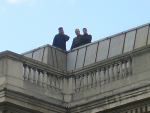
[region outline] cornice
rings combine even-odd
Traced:
[[[99,108],[104,108],[106,109],[101,111],[105,111],[101,113],[106,113],[106,110],[116,109],[116,108],[119,110],[116,111],[122,111],[127,110],[127,108],[123,109],[120,107],[124,106],[129,105],[129,103],[134,103],[132,102],[136,103],[138,101],[145,100],[143,99],[149,100],[148,103],[150,103],[150,96],[148,97],[144,96],[147,94],[148,95],[150,91],[150,84],[137,88],[128,90],[129,91],[122,92],[117,94],[102,98],[103,99],[99,99],[95,101],[80,105],[75,106],[70,108],[70,112],[76,113],[83,112],[94,109]],[[116,103],[119,102],[120,104],[113,107],[109,106],[110,105],[114,103]],[[138,106],[136,105],[131,105],[133,106],[128,108],[128,109],[133,108]],[[130,100],[125,103],[121,103],[121,101],[125,101],[123,100]],[[141,96],[141,94],[143,98],[142,99],[140,98],[135,99],[136,97]],[[112,112],[111,110],[111,113],[119,113],[117,112]],[[141,103],[139,106],[140,106],[143,104]],[[118,109],[120,108],[122,109]]]
[[[39,100],[39,99],[33,97],[25,94],[22,94],[23,93],[15,92],[16,91],[10,90],[10,89],[4,88],[3,90],[0,91],[0,94],[2,94],[0,96],[1,99],[2,97],[5,98],[5,101],[4,102],[1,102],[1,105],[0,106],[5,103],[5,104],[7,103],[7,105],[12,105],[12,106],[16,106],[16,108],[18,108],[18,109],[24,109],[25,112],[27,110],[31,112],[32,111],[32,113],[33,113],[33,111],[36,111],[36,109],[33,109],[33,108],[38,108],[39,107],[39,109],[42,109],[46,111],[51,111],[54,112],[54,113],[57,112],[57,113],[66,113],[67,112],[67,107],[62,107],[61,105],[56,105],[56,104],[49,103],[43,100]],[[39,110],[37,110],[38,112],[35,112],[35,113],[42,113],[42,112],[39,112]],[[49,113],[49,112],[45,112],[45,113]],[[24,106],[26,104],[27,106]],[[12,103],[12,102],[14,102]],[[21,104],[22,103],[22,104]],[[31,109],[32,109],[32,110]]]
[[[98,99],[95,101],[90,102],[85,104],[77,105],[74,107],[64,107],[56,105],[51,104],[41,100],[34,98],[31,96],[16,92],[9,89],[5,88],[0,91],[0,98],[5,98],[5,101],[0,104],[1,107],[0,108],[1,109],[4,107],[8,106],[9,110],[10,109],[9,107],[11,104],[11,110],[14,106],[15,108],[12,110],[17,110],[22,109],[22,110],[34,113],[34,109],[31,110],[30,106],[29,108],[29,105],[38,107],[38,106],[42,109],[44,109],[48,111],[51,111],[59,113],[76,113],[83,112],[98,108],[105,108],[99,113],[119,113],[126,110],[150,104],[150,97],[144,95],[148,95],[150,91],[150,84],[147,84],[147,85],[133,89],[113,95],[105,97],[101,99]],[[28,104],[28,107],[16,103],[16,101],[22,102]],[[119,102],[120,104],[113,107],[108,106],[108,105],[117,103]],[[141,96],[144,97],[143,99],[137,97]],[[130,100],[126,102],[121,102],[125,100]],[[39,111],[35,113],[41,113]],[[44,113],[48,113],[50,112],[46,112]],[[13,101],[14,103],[10,102]],[[8,100],[10,99],[11,101]],[[70,104],[72,103],[67,103]],[[4,104],[5,106],[3,106]],[[117,111],[116,109],[117,107]]]
[[[16,105],[13,103],[6,102],[2,102],[1,104],[0,102],[0,111],[6,111],[9,113],[43,113],[35,110],[27,109],[27,108]],[[5,113],[6,112],[4,112],[4,113]]]

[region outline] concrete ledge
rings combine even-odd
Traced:
[[[11,77],[7,77],[7,79],[6,88],[12,91],[28,95],[29,96],[40,99],[41,100],[47,101],[47,102],[59,105],[66,107],[67,105],[68,104],[62,101],[64,101],[64,97],[62,93],[61,92],[57,92],[53,90],[49,89],[46,89],[42,87],[38,86],[34,84],[32,84],[28,82],[24,81]]]
[[[139,101],[145,99],[149,99],[150,101],[150,94],[149,96],[150,89],[150,85],[143,87],[124,92],[109,96],[105,97],[102,99],[97,99],[97,101],[94,101],[86,103],[84,102],[88,99],[84,100],[83,100],[76,102],[76,106],[70,108],[70,112],[76,113],[80,112],[81,113],[93,113],[105,111],[103,112],[106,113],[105,110],[109,110],[115,108],[120,109],[118,108],[122,109],[120,107],[127,104],[129,105],[130,103]],[[117,112],[115,112],[113,113],[117,113]],[[121,113],[119,111],[118,113]],[[70,104],[72,105],[71,102]],[[110,113],[112,113],[111,111]]]
[[[15,105],[19,107],[22,107],[28,109],[32,109],[30,110],[34,111],[32,110],[37,111],[40,113],[51,113],[49,112],[54,113],[66,113],[67,109],[63,107],[59,106],[46,102],[45,101],[34,98],[31,96],[16,92],[12,91],[8,89],[6,89],[5,92],[6,96],[5,94],[5,101],[3,101],[9,103],[13,103],[13,105]]]

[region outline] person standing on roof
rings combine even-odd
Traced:
[[[80,30],[79,29],[75,29],[75,34],[77,35],[73,40],[71,48],[71,50],[77,47],[81,46],[81,41],[82,35],[80,34]]]
[[[87,33],[87,28],[83,28],[83,33],[81,45],[85,45],[86,44],[91,43],[92,37],[92,36]]]
[[[58,28],[59,33],[56,35],[55,36],[53,40],[53,44],[52,45],[61,49],[66,50],[66,43],[70,38],[70,37],[64,34],[64,31],[62,27]]]
[[[92,36],[87,33],[87,29],[85,28],[83,28],[83,35],[80,34],[80,30],[78,29],[75,30],[75,32],[77,36],[77,37],[74,38],[72,43],[71,50],[75,48],[86,44],[91,43],[92,37]]]

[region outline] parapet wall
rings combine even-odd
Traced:
[[[79,47],[67,52],[52,46],[48,45],[41,47],[25,53],[23,55],[45,63],[58,69],[65,70],[69,71],[84,67],[89,65],[115,56],[121,54],[128,52],[133,50],[147,45],[150,44],[150,33],[149,35],[150,27],[150,23],[143,25],[129,30],[127,31],[122,32],[115,35],[110,36],[106,38],[89,44]]]
[[[150,23],[142,26],[137,27],[127,31],[123,32],[120,33],[106,38],[96,42],[94,42],[85,46],[83,46],[68,52],[67,59],[67,70],[70,71],[76,69],[81,68],[85,66],[89,65],[93,63],[101,61],[105,59],[113,57],[117,55],[125,53],[141,47],[150,44],[150,35],[149,33],[150,29],[149,27]]]
[[[57,48],[50,45],[46,45],[35,49],[22,54],[22,55],[26,56],[30,58],[32,58],[36,60],[47,64],[58,69],[62,70],[66,70],[67,68],[66,61],[67,63],[67,51],[63,51],[63,50]]]

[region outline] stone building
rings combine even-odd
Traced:
[[[117,34],[89,44],[76,48],[70,51],[64,51],[50,45],[46,45],[22,54],[19,54],[8,51],[0,52],[0,59],[0,113],[150,113],[150,32],[150,23],[149,23]]]

